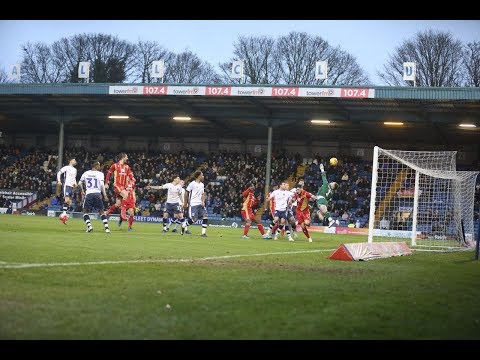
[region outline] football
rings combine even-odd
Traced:
[[[338,159],[334,157],[332,157],[329,162],[331,166],[336,166],[338,163]]]

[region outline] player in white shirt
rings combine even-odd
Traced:
[[[108,199],[105,189],[104,174],[100,171],[100,162],[94,161],[92,164],[92,169],[83,173],[80,179],[79,184],[81,191],[82,197],[84,197],[83,206],[84,220],[87,227],[86,232],[90,232],[94,229],[91,224],[89,213],[91,213],[96,209],[101,216],[101,219],[103,223],[105,231],[108,235],[110,233],[107,216],[104,210],[104,204],[102,200],[102,194],[104,199],[107,203]]]
[[[57,189],[59,190],[62,185],[64,201],[63,206],[63,211],[60,215],[58,219],[66,225],[68,218],[67,211],[69,207],[72,203],[72,200],[74,195],[74,191],[77,185],[77,179],[76,181],[77,174],[77,170],[75,167],[77,163],[75,158],[70,158],[68,165],[62,167],[57,173]]]
[[[189,226],[198,220],[196,219],[202,218],[202,237],[207,237],[206,232],[208,225],[208,216],[207,211],[205,207],[205,198],[204,185],[203,181],[204,177],[203,173],[200,171],[196,171],[193,176],[195,180],[189,183],[187,187],[185,192],[184,203],[184,208],[188,208],[188,219],[182,223],[181,235],[183,235],[188,223]]]
[[[296,238],[298,237],[296,229],[297,223],[297,219],[295,218],[296,214],[297,200],[293,201],[290,209],[288,209],[287,217],[288,223],[287,225],[290,229],[293,234],[293,237]],[[300,179],[297,184],[297,186],[299,186],[303,188],[304,184],[304,180]],[[297,191],[297,187],[295,187],[289,190],[292,194],[293,197]],[[287,234],[288,236],[288,232],[287,230]]]
[[[285,181],[283,181],[278,189],[273,191],[269,196],[269,200],[275,200],[275,206],[274,221],[278,226],[274,236],[274,240],[278,240],[278,234],[284,227],[287,220],[287,210],[288,202],[293,195],[288,189],[288,183]],[[294,239],[289,235],[288,239],[291,241]]]
[[[179,205],[182,189],[180,185],[180,177],[175,175],[172,182],[159,186],[146,186],[147,190],[150,189],[160,190],[161,189],[168,189],[167,194],[167,199],[165,203],[163,217],[163,228],[162,232],[168,232],[169,228],[169,217],[173,219],[177,219],[181,222],[183,222],[183,207]]]
[[[286,191],[290,193],[289,196],[287,204],[286,218],[285,225],[283,229],[280,229],[282,235],[283,235],[285,231],[288,237],[289,241],[294,241],[294,240],[291,236],[291,232],[293,231],[295,235],[296,238],[297,236],[294,231],[295,224],[294,209],[293,204],[291,204],[290,200],[294,195],[295,193],[290,190],[288,182],[287,181],[285,188]]]
[[[181,189],[179,197],[179,205],[181,209],[183,215],[183,204],[185,196],[184,180],[180,180],[179,185]],[[173,222],[174,225],[172,231],[173,232],[177,232],[177,226],[178,224],[182,224],[183,220],[183,216],[181,220],[181,221],[177,218],[176,218],[168,224],[167,229],[168,231],[170,226]],[[185,233],[187,234],[191,234],[190,229],[189,231],[187,226],[185,229]]]

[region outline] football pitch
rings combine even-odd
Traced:
[[[105,234],[101,220],[92,220],[94,231],[87,234],[82,219],[70,219],[65,226],[54,217],[0,215],[0,339],[77,340],[170,340],[342,340],[453,339],[480,340],[480,288],[479,284],[480,262],[475,260],[473,251],[439,253],[415,252],[411,255],[365,261],[348,261],[332,260],[328,257],[341,243],[366,242],[366,236],[312,233],[313,243],[309,243],[301,232],[295,242],[289,242],[285,235],[276,241],[262,239],[257,229],[250,229],[249,239],[241,239],[243,229],[208,227],[206,238],[200,236],[201,226],[190,226],[192,234],[162,233],[162,225],[152,223],[134,223],[134,231],[128,232],[126,222],[119,228],[116,222],[110,221],[111,234]]]

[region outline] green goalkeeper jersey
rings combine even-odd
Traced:
[[[319,188],[316,195],[317,197],[317,206],[320,207],[320,205],[328,205],[328,201],[332,198],[333,194],[333,192],[329,186],[329,184],[325,172],[322,172],[322,179],[323,183],[322,184]]]

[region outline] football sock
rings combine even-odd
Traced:
[[[250,226],[250,224],[245,224],[244,228],[243,235],[246,236],[249,230]]]
[[[265,232],[264,228],[262,224],[257,224],[257,228],[258,228],[262,236],[263,234],[264,236]]]
[[[202,235],[205,234],[208,226],[208,218],[203,218],[202,223]]]
[[[91,229],[92,227],[89,215],[84,213],[83,218],[86,224],[87,228],[87,229]]]
[[[102,214],[101,217],[104,227],[106,230],[109,229],[107,216],[104,214]]]

